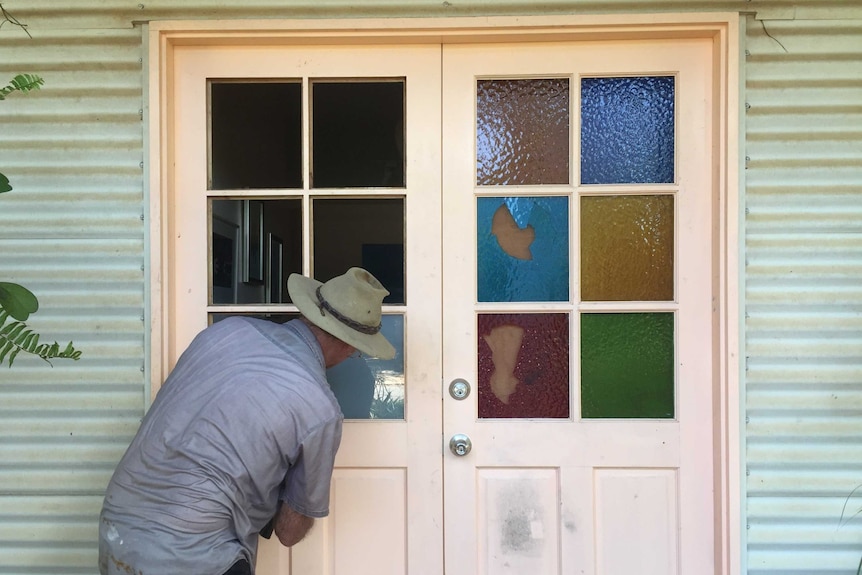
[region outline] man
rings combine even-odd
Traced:
[[[355,349],[375,357],[392,358],[396,351],[380,332],[381,304],[388,291],[367,271],[353,267],[343,275],[322,283],[295,273],[289,277],[288,293],[303,317],[282,325],[244,317],[231,317],[206,328],[192,341],[163,385],[108,485],[100,520],[99,561],[101,575],[155,574],[236,575],[253,573],[259,532],[271,526],[283,546],[292,546],[304,537],[316,518],[328,515],[330,482],[335,455],[340,442],[343,416],[325,378],[325,370],[345,360]]]

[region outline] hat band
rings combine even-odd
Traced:
[[[318,307],[322,316],[325,316],[324,311],[328,311],[333,317],[345,325],[361,333],[369,335],[377,334],[381,328],[381,324],[374,326],[369,326],[355,321],[341,314],[330,305],[321,294],[321,285],[316,290],[316,295],[318,299]]]

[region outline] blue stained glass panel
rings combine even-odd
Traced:
[[[674,182],[675,80],[673,76],[645,77],[583,78],[581,82],[581,184],[670,183]]]
[[[564,196],[553,197],[531,196],[527,197],[481,197],[477,199],[477,299],[482,302],[569,301],[569,198]]]

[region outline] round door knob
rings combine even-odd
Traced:
[[[452,436],[449,443],[450,450],[457,456],[465,456],[471,451],[472,445],[471,441],[468,436],[461,434],[457,434]]]
[[[449,388],[449,392],[452,397],[457,400],[463,400],[469,395],[470,391],[470,386],[468,382],[462,379],[456,379],[451,382]]]

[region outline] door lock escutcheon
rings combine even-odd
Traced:
[[[451,452],[457,456],[465,456],[471,451],[472,443],[468,436],[461,434],[454,434],[450,440],[449,445]]]
[[[468,397],[471,389],[469,384],[465,379],[454,379],[450,384],[449,389],[450,396],[457,400],[462,400]]]

